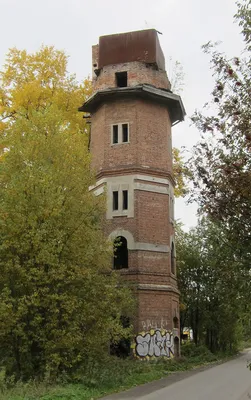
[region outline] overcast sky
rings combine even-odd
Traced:
[[[209,59],[201,50],[201,45],[209,41],[223,41],[222,48],[230,56],[239,55],[243,47],[239,26],[233,23],[233,16],[236,11],[235,0],[113,0],[0,0],[1,21],[0,28],[0,65],[3,65],[5,55],[10,47],[15,47],[29,51],[37,51],[42,44],[53,45],[58,49],[63,49],[69,57],[69,72],[76,73],[77,79],[81,80],[91,74],[91,45],[98,43],[98,38],[102,35],[143,29],[154,28],[163,33],[159,38],[167,62],[171,58],[180,61],[186,74],[182,96],[188,117],[186,121],[173,129],[173,144],[178,147],[185,146],[189,149],[199,138],[199,134],[189,123],[189,117],[196,108],[201,108],[209,98],[213,82],[209,66]],[[186,206],[184,200],[176,200],[176,216],[188,227],[196,224],[196,205]]]

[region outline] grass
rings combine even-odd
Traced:
[[[80,370],[74,378],[75,383],[69,383],[66,379],[60,383],[52,385],[46,382],[31,382],[25,383],[19,382],[14,385],[10,382],[6,382],[3,376],[0,375],[0,400],[93,400],[111,393],[121,391],[148,382],[165,377],[174,372],[188,370],[224,359],[228,355],[215,355],[211,353],[203,346],[196,347],[192,344],[184,346],[182,350],[182,357],[176,360],[172,359],[162,359],[148,362],[144,361],[127,359],[123,360],[115,358],[109,358],[102,363],[94,363],[91,369],[81,372]]]

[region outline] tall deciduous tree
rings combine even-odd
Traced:
[[[73,77],[66,73],[67,61],[64,53],[45,47],[33,55],[15,49],[10,51],[5,68],[1,75],[1,101],[0,106],[1,126],[0,197],[0,359],[8,373],[24,379],[49,373],[52,377],[63,371],[70,371],[93,356],[98,357],[105,353],[110,339],[117,340],[126,333],[120,324],[121,315],[126,315],[132,303],[129,292],[124,288],[118,288],[117,277],[112,274],[109,267],[111,255],[108,244],[102,232],[102,221],[104,213],[104,199],[93,195],[88,188],[93,182],[90,170],[85,123],[77,111],[78,106],[88,94],[89,86],[78,85]]]
[[[202,139],[195,147],[191,166],[195,189],[194,196],[204,211],[214,219],[222,221],[236,245],[240,246],[249,259],[251,244],[251,158],[250,154],[251,148],[251,60],[250,56],[251,46],[251,0],[243,0],[238,6],[238,11],[235,17],[242,29],[245,48],[242,56],[229,59],[214,46],[210,43],[204,46],[204,52],[211,54],[211,63],[215,80],[215,84],[212,94],[212,102],[208,104],[209,111],[205,114],[196,111],[192,119],[195,124],[202,134]]]

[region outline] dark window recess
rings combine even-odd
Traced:
[[[113,209],[114,211],[118,210],[118,191],[113,191]]]
[[[171,251],[171,273],[174,274],[175,274],[175,260],[174,249],[174,245],[172,242]]]
[[[174,355],[176,358],[179,357],[180,353],[180,349],[179,351],[180,347],[179,343],[179,339],[180,338],[176,337],[174,339]]]
[[[122,124],[122,142],[128,142],[128,124]]]
[[[123,196],[123,210],[127,210],[128,208],[128,192],[127,190],[123,190],[122,192]]]
[[[128,268],[128,253],[127,242],[126,238],[122,237],[117,237],[114,242],[114,261],[113,265],[115,270],[119,270],[124,268]]]
[[[118,125],[113,125],[113,144],[119,143],[118,142]]]
[[[175,317],[173,319],[173,326],[176,330],[178,327],[178,319],[179,318]]]
[[[123,72],[120,72],[116,73],[116,79],[117,87],[127,87],[127,71]]]

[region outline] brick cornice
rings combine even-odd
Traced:
[[[168,285],[164,285],[148,283],[143,283],[145,284],[138,284],[137,289],[140,290],[154,291],[159,292],[164,292],[162,291],[169,292],[173,292],[179,294],[180,294],[180,291],[176,288],[172,286]]]
[[[121,166],[115,166],[117,167],[103,169],[96,174],[96,178],[97,180],[105,177],[116,176],[120,176],[134,174],[145,174],[150,175],[154,177],[159,177],[168,179],[175,187],[175,182],[173,176],[170,171],[165,171],[161,169],[153,168],[152,167],[146,168],[141,166],[133,165],[123,165]]]

